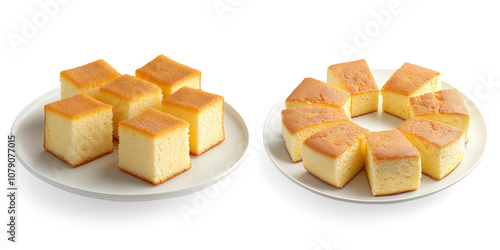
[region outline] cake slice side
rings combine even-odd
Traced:
[[[367,156],[365,166],[366,171],[370,186],[371,192],[373,196],[390,195],[417,190],[420,185],[421,171],[421,163],[420,158],[415,157],[387,160],[374,160],[373,154],[369,145],[367,145]]]
[[[302,149],[303,165],[306,170],[319,179],[337,188],[342,188],[364,168],[365,160],[364,142],[361,140],[357,140],[354,144],[350,146],[338,157],[329,157],[313,149],[306,144],[302,144]]]
[[[334,125],[340,121],[331,121],[322,123],[314,124],[300,130],[293,134],[288,130],[286,126],[282,124],[282,135],[284,139],[286,147],[290,157],[294,163],[302,161],[302,145],[305,140],[310,136],[317,132],[327,128]]]
[[[422,160],[422,169],[423,173],[439,181],[446,176],[460,163],[463,158],[465,147],[465,133],[461,130],[445,124],[423,118],[416,117],[412,117],[399,126],[398,128],[413,145],[419,150]]]
[[[281,115],[282,135],[285,141],[285,144],[292,161],[296,162],[301,161],[302,157],[301,150],[302,144],[306,138],[319,131],[342,121],[350,121],[350,117],[346,116],[343,110],[336,108],[337,109],[315,106],[303,106],[294,108],[282,110]]]
[[[404,135],[399,130],[391,130],[387,131],[373,132],[365,134],[366,146],[366,160],[365,167],[372,194],[374,196],[395,194],[415,190],[420,186],[421,171],[421,157],[418,151]]]
[[[285,101],[286,107],[288,109],[300,106],[320,106],[334,108],[341,108],[345,110],[346,115],[350,116],[350,106],[351,104],[350,93],[339,88],[331,86],[321,81],[311,78],[305,78],[294,90],[287,98]]]

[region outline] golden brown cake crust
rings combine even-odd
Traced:
[[[88,158],[85,160],[81,162],[76,164],[72,164],[67,161],[61,156],[49,150],[45,147],[45,140],[44,143],[44,149],[48,152],[64,162],[71,166],[75,168],[82,165],[92,161],[108,154],[114,153],[112,148],[111,150],[100,154],[94,157]]]
[[[382,88],[382,91],[388,91],[400,93],[408,96],[412,94],[419,89],[432,78],[440,74],[439,72],[423,67],[406,62],[393,74]]]
[[[190,169],[191,169],[191,163],[189,167],[189,168],[184,169],[181,171],[177,173],[175,173],[162,180],[158,182],[153,182],[134,173],[126,169],[119,167],[118,168],[122,171],[126,173],[136,177],[147,182],[151,184],[156,185],[160,184],[182,173]]]
[[[105,61],[102,59],[98,60],[82,66],[60,72],[60,77],[65,79],[75,85],[81,87],[89,87],[99,85],[104,82],[108,82],[113,80],[122,75],[117,71]]]
[[[156,136],[173,129],[182,126],[188,127],[189,123],[183,120],[171,115],[157,110],[153,108],[150,108],[139,115],[122,121],[119,123],[121,127],[122,126],[142,132],[151,136]]]
[[[304,143],[306,145],[310,148],[324,155],[336,158],[340,156],[347,148],[351,146],[362,137],[366,133],[370,131],[362,127],[351,121],[345,121],[337,124],[324,130],[320,131],[306,139]]]
[[[370,70],[368,65],[364,59],[355,61],[349,62],[332,65],[328,68],[334,72],[336,77],[345,85],[349,92],[353,95],[364,93],[377,91],[379,90],[375,80]]]
[[[160,55],[155,58],[144,66],[136,70],[135,74],[139,77],[158,84],[170,85],[175,83],[187,77],[195,75],[200,75],[201,77],[201,72],[188,66],[184,65],[173,60],[169,58],[164,55]]]
[[[418,151],[404,135],[398,130],[387,130],[389,131],[370,132],[366,134],[366,140],[370,147],[373,158],[375,161],[380,160],[387,160],[405,158],[412,158],[421,157]]]
[[[318,106],[302,106],[294,108],[282,110],[282,122],[289,132],[293,134],[304,128],[312,125],[326,122],[339,121],[349,121],[350,119],[346,114],[345,116],[344,110],[339,108],[333,108]]]
[[[305,78],[296,88],[285,101],[291,101],[296,100],[306,102],[329,104],[341,107],[349,99],[350,93],[339,88],[333,87],[321,81],[311,78]]]
[[[410,104],[412,109],[415,116],[423,115],[436,114],[461,114],[468,115],[468,112],[464,102],[460,94],[457,89],[447,89],[439,91],[428,93],[419,96],[415,96],[410,98]]]
[[[342,188],[346,186],[350,181],[354,179],[354,177],[352,178],[346,183],[342,186],[338,185],[336,185],[327,181],[328,180],[324,179],[320,176],[313,173],[306,169],[306,171],[320,180],[328,184],[337,188]],[[353,176],[355,176],[361,172],[364,168],[362,168]]]
[[[57,113],[71,119],[76,119],[84,115],[100,111],[104,109],[112,109],[111,105],[103,103],[87,95],[83,94],[80,94],[73,96],[45,105],[45,112],[50,111]]]
[[[190,154],[198,156],[217,146],[223,142],[224,140],[225,142],[225,136],[224,134],[224,138],[221,139],[221,140],[207,148],[203,151],[198,153],[194,153],[190,151]]]
[[[100,91],[106,93],[113,95],[119,98],[127,101],[131,101],[132,99],[137,98],[149,93],[161,93],[161,88],[154,84],[131,75],[126,74],[119,77],[112,82],[100,88]]]
[[[418,117],[411,117],[399,126],[397,129],[403,132],[417,136],[441,148],[444,147],[460,138],[460,137],[464,132],[461,130],[451,126],[424,118]]]
[[[182,87],[171,95],[163,100],[162,103],[169,104],[190,109],[195,110],[201,110],[215,103],[224,101],[224,98],[222,96],[215,94],[206,92],[199,89],[195,89],[187,87]]]

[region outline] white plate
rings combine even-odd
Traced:
[[[446,188],[457,182],[473,170],[480,160],[485,149],[487,136],[485,122],[480,112],[477,108],[466,96],[462,94],[465,102],[470,113],[471,119],[469,133],[470,141],[466,144],[465,153],[463,160],[452,173],[440,181],[436,181],[424,175],[421,177],[421,186],[415,191],[408,192],[395,195],[373,197],[371,194],[365,171],[364,170],[356,176],[342,189],[336,188],[318,179],[306,171],[303,166],[302,162],[296,163],[292,162],[286,150],[284,141],[281,135],[281,112],[285,107],[285,98],[279,101],[271,110],[264,124],[264,143],[268,154],[272,161],[283,174],[297,184],[315,193],[331,198],[347,201],[369,203],[386,203],[403,201],[422,197],[437,192]],[[369,114],[354,118],[353,121],[362,126],[373,131],[394,129],[404,121],[383,112],[379,106],[379,111]],[[379,86],[384,84],[395,70],[371,70]],[[453,87],[443,81],[442,87],[444,89]]]
[[[249,134],[245,123],[239,114],[229,104],[225,103],[224,124],[226,138],[224,142],[206,152],[200,156],[191,156],[192,168],[185,172],[159,185],[155,186],[121,171],[117,168],[118,158],[117,141],[114,142],[114,152],[110,154],[78,167],[74,169],[43,149],[44,125],[44,105],[60,99],[60,90],[56,89],[41,96],[28,105],[17,117],[12,128],[12,132],[16,137],[16,153],[20,163],[34,175],[44,181],[64,190],[77,194],[90,197],[109,200],[128,201],[153,200],[178,196],[200,190],[216,182],[229,174],[237,166],[244,154],[249,142]]]

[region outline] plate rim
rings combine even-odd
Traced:
[[[264,122],[264,128],[262,133],[264,146],[265,146],[266,152],[273,165],[285,176],[294,183],[310,191],[321,196],[341,201],[364,204],[385,204],[398,203],[423,198],[446,189],[452,186],[461,180],[476,168],[481,161],[488,146],[487,127],[483,116],[476,104],[471,101],[471,103],[477,111],[481,120],[484,125],[484,132],[485,136],[484,147],[477,160],[472,167],[462,175],[451,182],[450,183],[423,194],[398,198],[386,198],[389,197],[395,197],[394,195],[390,196],[381,196],[386,199],[374,200],[368,200],[340,197],[325,193],[301,182],[285,171],[275,160],[270,151],[266,136],[269,129],[268,125],[274,113],[273,112],[277,107],[285,101],[286,96],[279,99],[271,108]],[[377,71],[387,73],[394,72],[397,70],[389,69],[371,69],[372,72]],[[457,89],[461,95],[466,96],[466,95]],[[444,81],[441,81],[452,87],[453,86]]]
[[[82,196],[87,197],[104,200],[126,202],[137,202],[173,198],[185,195],[199,191],[215,184],[229,175],[239,166],[245,157],[249,144],[249,133],[247,124],[241,115],[231,105],[224,101],[224,112],[228,108],[237,121],[238,125],[243,132],[244,142],[241,152],[241,156],[229,168],[218,175],[210,179],[190,187],[172,191],[160,193],[144,194],[122,194],[99,192],[81,189],[58,182],[38,172],[26,162],[25,157],[22,153],[18,152],[16,142],[16,148],[15,155],[20,164],[32,174],[39,179],[59,189]],[[10,134],[16,136],[20,125],[20,120],[25,116],[27,112],[34,108],[40,101],[53,95],[60,91],[60,86],[43,94],[33,100],[22,109],[16,117],[11,127]]]

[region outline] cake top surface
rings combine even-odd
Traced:
[[[379,90],[375,80],[370,70],[368,65],[364,59],[354,61],[332,65],[328,68],[333,71],[338,79],[344,84],[350,93],[354,95],[361,93],[377,91]]]
[[[370,132],[366,134],[367,143],[370,147],[374,160],[387,160],[405,158],[410,158],[421,157],[418,151],[404,135],[398,130],[387,130],[389,131]]]
[[[349,97],[350,93],[339,88],[333,87],[321,81],[311,78],[305,78],[295,89],[286,100],[288,101],[295,100],[334,105],[339,107],[345,104]]]
[[[73,96],[45,105],[45,111],[49,110],[60,114],[68,118],[72,119],[76,119],[85,115],[100,111],[104,109],[111,109],[112,107],[111,105],[103,103],[87,95],[83,94],[78,94]]]
[[[317,124],[328,122],[341,121],[349,121],[350,119],[344,112],[344,110],[340,108],[333,108],[318,106],[301,106],[293,108],[282,110],[282,122],[289,132],[293,134],[304,128]]]
[[[392,75],[382,88],[384,90],[400,93],[406,95],[410,95],[418,90],[430,80],[441,73],[430,69],[406,62]]]
[[[112,82],[100,88],[100,91],[106,93],[111,94],[123,100],[130,101],[136,98],[143,96],[147,94],[161,94],[161,88],[154,84],[131,75],[126,74],[119,77]]]
[[[201,74],[201,72],[188,66],[184,65],[173,60],[169,58],[164,55],[160,55],[142,67],[136,70],[135,74],[139,77],[158,84],[170,85],[174,84],[188,76],[195,74]]]
[[[60,77],[66,79],[75,85],[79,87],[90,87],[102,84],[102,83],[111,81],[120,76],[121,74],[117,71],[105,61],[102,59],[71,69],[65,70],[60,72]]]
[[[182,87],[171,95],[163,100],[161,104],[173,105],[190,109],[195,110],[201,110],[206,108],[218,102],[223,102],[223,97],[219,95],[211,93],[206,92],[199,89],[195,89],[187,87]]]
[[[310,148],[324,155],[330,156],[336,158],[340,156],[347,148],[351,146],[362,137],[364,133],[369,132],[369,130],[362,127],[351,121],[347,121],[345,122],[341,122],[328,128],[318,132],[306,139],[304,143],[306,145]]]
[[[446,146],[460,138],[460,137],[464,132],[458,128],[424,118],[418,117],[411,117],[399,126],[397,129],[405,133],[412,134],[441,148]]]
[[[165,113],[151,107],[139,115],[133,117],[122,121],[118,124],[121,126],[124,126],[141,132],[151,136],[155,136],[182,126],[189,126],[189,123],[172,115]]]
[[[415,116],[433,114],[468,114],[468,112],[463,99],[457,89],[446,89],[440,91],[428,93],[419,96],[415,96],[410,98],[410,106],[412,109]]]

